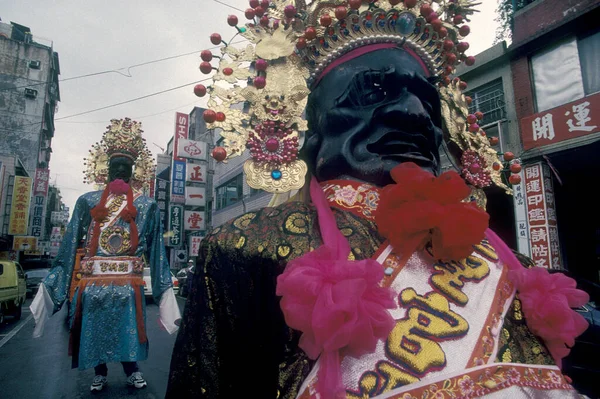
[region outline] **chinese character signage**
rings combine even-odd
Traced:
[[[598,93],[547,111],[546,111],[521,119],[521,131],[524,149],[526,150],[556,143],[578,137],[600,132],[600,93]]]
[[[37,251],[37,237],[26,236],[13,237],[13,250],[18,251]]]
[[[178,143],[177,150],[177,157],[182,158],[194,159],[199,160],[206,160],[207,154],[206,146],[207,147],[205,142],[189,140],[187,139],[180,139]]]
[[[63,236],[61,227],[55,226],[57,227],[52,227],[52,229],[50,239],[50,247],[49,249],[50,253],[50,257],[56,257],[59,251]]]
[[[205,230],[204,212],[198,211],[185,211],[185,230],[189,230],[196,231]]]
[[[173,156],[174,160],[181,161],[185,159],[178,156],[179,152],[180,140],[184,140],[188,139],[189,119],[189,115],[182,113],[177,112],[175,116],[175,124],[174,143]]]
[[[185,191],[186,169],[186,161],[173,160],[172,168],[171,189],[171,196],[170,201],[175,203],[179,203],[183,204],[185,201]]]
[[[156,179],[155,189],[155,193],[154,197],[160,212],[160,215],[163,231],[167,231],[167,206],[169,199],[169,188],[170,182],[166,180],[162,179]]]
[[[49,169],[43,169],[37,168],[36,171],[33,192],[35,196],[39,195],[46,196],[48,190],[49,176]]]
[[[187,206],[197,206],[201,207],[205,206],[206,200],[205,187],[194,187],[188,186],[185,191],[186,195],[185,204]]]
[[[203,238],[204,237],[196,236],[190,236],[189,252],[189,256],[191,257],[195,257],[199,255],[199,250],[200,244]]]
[[[181,245],[183,232],[183,206],[179,205],[170,205],[169,210],[169,232],[171,235],[169,241],[169,245],[176,247]]]
[[[29,212],[32,188],[32,178],[29,177],[15,176],[11,209],[9,223],[8,235],[27,235],[29,216]]]
[[[523,169],[525,189],[525,200],[527,207],[527,221],[530,245],[530,251],[531,257],[537,266],[547,268],[561,268],[561,261],[556,223],[556,217],[553,188],[549,168],[540,162],[530,165],[528,165]]]
[[[186,168],[187,168],[187,181],[195,183],[206,183],[206,166],[199,164],[188,164]]]
[[[521,178],[521,183],[513,185],[513,199],[517,232],[517,241],[518,251],[524,255],[531,256],[530,250],[527,217],[527,211],[525,191],[524,173],[522,169],[519,174]]]

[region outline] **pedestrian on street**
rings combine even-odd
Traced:
[[[106,186],[103,190],[86,193],[79,198],[51,271],[42,284],[31,306],[36,324],[33,337],[39,337],[49,316],[59,311],[68,296],[71,284],[77,285],[69,311],[70,327],[69,354],[72,358],[72,367],[82,370],[94,368],[95,374],[90,391],[101,391],[107,384],[107,362],[121,362],[126,376],[126,385],[141,389],[148,384],[139,369],[138,361],[147,360],[149,347],[146,331],[146,319],[143,280],[144,267],[150,267],[153,296],[160,309],[160,322],[171,335],[177,331],[180,314],[173,291],[170,270],[165,251],[159,210],[154,200],[142,194],[142,190],[148,187],[153,161],[142,137],[141,123],[126,119],[113,119],[101,142],[94,146],[87,159],[86,181]],[[81,276],[74,284],[73,274],[76,265],[78,244],[83,239],[85,254],[79,264]]]

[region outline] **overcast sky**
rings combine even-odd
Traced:
[[[236,13],[242,23],[245,19],[242,12],[234,10],[213,0],[186,1],[182,0],[4,0],[0,12],[2,22],[13,22],[28,26],[35,37],[51,40],[60,60],[61,79],[112,70],[131,75],[127,77],[115,72],[61,82],[60,87],[61,101],[58,108],[52,158],[50,163],[51,179],[61,190],[64,202],[72,209],[78,196],[94,188],[83,183],[83,160],[92,144],[100,139],[110,119],[128,117],[141,121],[149,148],[155,154],[162,152],[173,133],[175,111],[188,113],[196,106],[205,106],[204,102],[193,94],[193,87],[196,81],[206,78],[198,69],[200,51],[213,46],[209,40],[210,33],[219,32],[226,41],[236,32],[226,24],[227,15]],[[467,39],[470,43],[469,55],[475,55],[492,45],[497,25],[495,19],[496,0],[483,0],[479,12],[470,23],[472,33]],[[185,87],[130,103],[74,117],[70,116],[184,85]],[[219,0],[244,11],[248,6],[248,0]],[[177,57],[134,67],[128,70],[128,67],[170,57]]]

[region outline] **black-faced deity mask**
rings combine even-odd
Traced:
[[[133,167],[133,162],[130,158],[123,156],[116,156],[110,159],[108,174],[108,179],[110,183],[116,179],[120,179],[128,183],[132,175]]]
[[[389,172],[396,166],[404,162],[412,162],[437,175],[440,171],[439,147],[442,141],[440,99],[437,91],[423,67],[412,55],[401,49],[381,49],[358,57],[339,65],[322,78],[309,97],[307,108],[309,130],[303,152],[303,157],[307,162],[312,173],[321,181],[339,178],[352,178],[382,186],[393,183]]]

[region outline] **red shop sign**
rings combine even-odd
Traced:
[[[595,133],[600,132],[600,93],[598,93],[570,103],[521,119],[521,133],[523,144],[525,150],[544,146]]]

